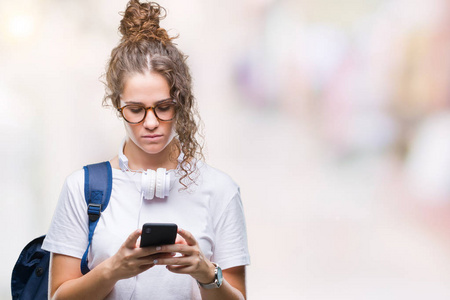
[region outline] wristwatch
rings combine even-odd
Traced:
[[[199,286],[203,288],[208,289],[220,288],[223,282],[223,278],[222,271],[218,264],[213,262],[212,263],[215,267],[215,278],[213,282],[208,284],[204,284],[197,281]]]

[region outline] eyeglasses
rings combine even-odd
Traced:
[[[169,121],[173,120],[176,114],[176,102],[170,98],[168,99],[164,99],[163,101],[152,107],[146,107],[141,104],[130,104],[117,109],[126,121],[131,124],[137,124],[142,122],[146,117],[147,111],[151,109],[154,113],[156,118],[160,121]]]

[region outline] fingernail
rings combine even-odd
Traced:
[[[157,264],[158,262],[158,260],[156,259],[152,261],[154,262],[152,263]]]
[[[157,246],[156,249],[158,251],[162,249],[162,247],[161,246]]]

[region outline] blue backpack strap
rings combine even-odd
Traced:
[[[89,228],[88,245],[81,261],[81,270],[82,274],[87,274],[90,270],[88,266],[88,253],[91,245],[94,232],[101,214],[105,210],[108,205],[111,194],[112,186],[112,171],[110,163],[108,161],[100,163],[84,166],[85,176],[85,199],[88,207],[87,211],[89,218]]]

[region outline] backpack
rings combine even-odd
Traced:
[[[20,254],[12,272],[11,283],[12,300],[23,300],[34,299],[39,300],[48,298],[48,283],[50,252],[40,248],[46,235],[43,235],[33,240],[27,244]],[[83,168],[85,173],[85,184],[84,189],[85,197],[88,208],[87,213],[89,217],[89,227],[88,246],[82,258],[80,267],[83,275],[89,272],[87,257],[94,232],[101,214],[106,208],[109,202],[112,188],[112,170],[109,161],[96,164],[88,165]]]

